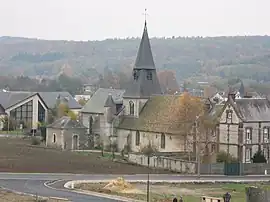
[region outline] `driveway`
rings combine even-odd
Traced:
[[[56,183],[51,186],[59,190],[49,188],[43,185],[47,181],[49,181],[62,179],[63,181],[76,180],[107,180],[114,179],[121,176],[117,175],[100,175],[68,174],[31,174],[9,173],[0,173],[0,186],[20,192],[35,194],[42,196],[46,196],[66,198],[72,201],[77,202],[101,202],[115,202],[115,200],[107,199],[98,197],[75,193],[71,191],[67,190],[63,190],[63,183]],[[239,176],[235,177],[229,176],[201,176],[200,180],[223,181],[262,181],[270,181],[270,176]],[[150,178],[154,181],[172,181],[191,180],[196,181],[198,176],[186,175],[151,175]],[[130,180],[146,180],[148,175],[122,175],[125,179]]]

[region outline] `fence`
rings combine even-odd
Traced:
[[[266,170],[269,175],[270,173],[270,164],[260,163],[243,163],[241,164],[240,165],[240,173],[243,175],[264,175]],[[201,167],[201,174],[206,174],[219,175],[223,175],[225,172],[225,164],[223,163],[216,163],[212,164],[202,164]]]
[[[194,174],[196,171],[196,163],[182,160],[174,158],[167,157],[161,156],[151,156],[150,158],[150,162],[149,166],[152,168],[156,168],[169,170],[177,172],[182,173]],[[148,166],[148,157],[142,154],[130,153],[128,157],[129,162],[131,162],[139,165]]]

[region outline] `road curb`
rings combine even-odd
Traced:
[[[68,201],[68,199],[61,198],[57,197],[48,197],[36,195],[28,193],[20,192],[19,192],[15,190],[3,187],[1,187],[1,189],[12,192],[13,193],[20,195],[35,197],[37,197],[43,199],[52,199],[59,200]]]
[[[189,180],[150,180],[150,182],[151,184],[156,183],[243,183],[256,182],[260,181],[269,182],[270,180],[268,179],[237,179],[239,180],[231,179],[213,179],[209,180],[205,179],[202,180],[198,179],[191,179]],[[77,180],[69,181],[64,184],[64,188],[69,189],[71,189],[75,186],[73,185],[84,183],[104,183],[109,182],[113,179],[109,179],[107,180]],[[133,183],[145,183],[148,181],[146,180],[131,180],[125,179],[125,181]]]
[[[75,193],[83,194],[99,197],[104,198],[111,199],[119,201],[128,202],[142,202],[144,201],[138,200],[133,200],[135,199],[119,196],[107,194],[91,191],[78,189],[70,188],[70,185],[75,181],[70,181],[64,184],[65,189],[69,190]],[[79,181],[81,182],[77,183],[78,184],[82,183],[84,182]],[[108,180],[105,182],[109,181],[111,180]]]
[[[50,185],[54,184],[61,181],[65,181],[61,179],[57,180],[53,180],[44,182],[44,184],[43,184],[46,188],[55,190],[59,190],[59,189],[51,187]],[[59,200],[68,201],[70,200],[66,198],[54,197],[50,197],[48,198]]]

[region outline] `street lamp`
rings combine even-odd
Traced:
[[[150,200],[150,157],[154,152],[154,151],[150,143],[149,143],[147,147],[145,148],[144,148],[143,152],[147,157],[148,172],[147,175],[147,202],[151,201]]]
[[[117,142],[117,136],[113,135],[111,135],[110,137],[109,135],[110,141],[110,145],[112,153],[112,157],[114,160],[115,156],[115,149]]]
[[[196,150],[197,156],[197,177],[200,178],[200,168],[201,160],[200,156],[201,158],[200,153],[200,142],[198,142],[198,133],[199,135],[198,130],[198,121],[200,117],[201,116],[196,116],[195,125],[195,132],[196,144],[196,148],[197,152]]]

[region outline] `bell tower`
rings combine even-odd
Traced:
[[[153,57],[149,38],[147,28],[147,23],[145,19],[144,29],[136,59],[133,69],[131,78],[129,84],[126,89],[124,96],[123,95],[124,101],[125,109],[125,115],[135,116],[138,117],[140,110],[150,97],[152,95],[162,94],[161,89],[158,78]]]

